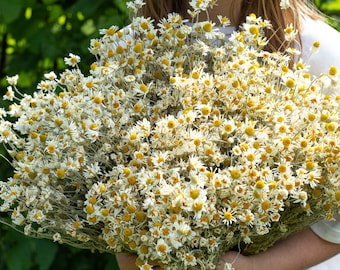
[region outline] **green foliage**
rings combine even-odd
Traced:
[[[4,79],[6,75],[20,74],[19,86],[27,90],[35,86],[45,72],[52,70],[58,72],[64,68],[63,58],[71,52],[81,55],[84,71],[93,59],[88,52],[88,48],[90,39],[99,36],[98,30],[113,25],[123,26],[127,21],[127,13],[124,0],[80,0],[76,1],[64,0],[11,0],[11,1],[0,1],[0,36],[1,50],[0,69],[1,87],[5,86]]]
[[[119,269],[115,260],[114,256],[107,254],[92,253],[86,250],[81,250],[62,245],[57,244],[45,239],[34,239],[25,236],[4,225],[0,225],[0,269],[5,270],[66,270],[70,269],[77,270],[91,270],[95,269],[102,270],[117,270]]]
[[[340,13],[340,1],[338,0],[314,0],[315,3],[317,7],[321,9],[323,12],[328,13],[331,15],[339,15]]]
[[[15,270],[19,269],[26,270],[32,269],[34,267],[41,270],[45,270],[49,269],[53,262],[56,256],[58,250],[57,246],[50,241],[43,239],[36,240],[34,239],[28,238],[23,235],[11,230],[4,228],[5,233],[1,240],[1,248],[4,252],[1,254],[3,265],[1,265],[1,269]],[[6,249],[2,246],[6,243]]]
[[[328,16],[328,20],[329,22],[332,26],[340,31],[340,0],[314,0],[315,5],[325,14]]]

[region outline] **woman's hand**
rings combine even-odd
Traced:
[[[137,270],[138,268],[135,263],[136,261],[137,256],[133,254],[122,253],[118,253],[116,254],[115,254],[118,265],[120,270]]]
[[[123,253],[118,253],[116,254],[115,254],[118,265],[120,270],[135,270],[139,269],[136,265],[136,263],[137,255],[133,254]],[[158,265],[154,262],[150,261],[149,264],[154,266],[153,269],[154,270],[161,270],[161,267],[155,265]]]
[[[340,253],[340,244],[332,243],[324,240],[319,237],[309,228],[306,228],[301,231],[291,235],[285,239],[279,241],[265,251],[249,256],[240,255],[236,252],[228,252],[223,255],[219,261],[218,270],[224,270],[224,266],[226,262],[232,263],[235,270],[241,270],[245,269],[249,270],[266,269],[284,270],[288,269],[293,270],[297,270],[306,269],[319,263],[339,253]]]
[[[216,270],[224,270],[225,263],[231,263],[235,270],[258,270],[267,269],[284,270],[288,269],[293,270],[299,270],[308,268],[317,264],[339,253],[340,253],[340,244],[332,243],[324,240],[319,237],[309,228],[305,228],[305,229],[290,236],[280,241],[265,251],[254,255],[248,256],[241,255],[237,252],[227,252],[221,257],[216,266]],[[136,259],[136,255],[121,254],[117,254],[117,259],[121,270],[134,270],[138,269],[135,264]]]
[[[217,264],[217,266],[216,270],[224,270],[225,268],[225,264],[228,263],[232,264],[232,269],[239,270],[254,270],[253,266],[252,257],[245,256],[234,251],[229,251],[224,254],[220,259]]]
[[[224,266],[226,262],[231,263],[233,262],[233,267],[237,270],[252,270],[252,264],[251,257],[244,256],[236,252],[231,251],[224,254],[220,259],[216,267],[216,270],[224,270]],[[137,270],[138,268],[135,263],[136,261],[137,256],[133,254],[119,253],[120,254],[116,254],[117,263],[118,263],[120,270]],[[162,268],[158,267],[154,267],[153,269],[155,270],[159,270]]]

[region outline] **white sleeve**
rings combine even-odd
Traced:
[[[310,19],[306,19],[304,23],[304,27],[301,33],[302,49],[302,57],[310,66],[310,73],[314,76],[318,76],[323,73],[327,74],[329,69],[332,65],[337,67],[340,73],[340,32],[323,22]],[[311,226],[311,228],[318,236],[327,241],[340,244],[340,215],[337,215],[335,221],[321,221]],[[315,54],[311,54],[310,49],[315,41],[319,41],[321,45],[319,51]],[[340,95],[340,87],[335,91]]]
[[[336,215],[336,220],[332,221],[321,221],[310,226],[313,232],[315,233],[321,238],[329,242],[340,244],[340,215]]]
[[[308,18],[304,21],[304,25],[303,29],[301,33],[302,49],[302,57],[310,66],[310,73],[315,76],[319,76],[321,74],[328,74],[330,66],[336,66],[340,74],[340,32],[339,32],[324,22],[320,21],[316,21]],[[317,53],[311,54],[310,50],[312,46],[315,41],[320,41],[320,48]],[[337,93],[340,94],[340,86],[337,90]]]

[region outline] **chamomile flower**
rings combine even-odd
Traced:
[[[17,75],[13,75],[15,76],[7,77],[6,79],[9,85],[14,86],[18,85],[17,84],[17,83],[19,76]]]
[[[311,52],[315,54],[316,53],[319,51],[321,44],[321,42],[319,41],[314,41],[312,47],[310,48]]]
[[[280,2],[280,6],[282,9],[286,9],[290,8],[290,1],[288,0],[281,0]]]
[[[145,4],[144,0],[134,0],[136,1],[131,1],[127,2],[127,6],[130,11],[134,14],[136,15],[138,11],[138,9],[139,11],[144,4],[145,6]]]
[[[15,96],[13,89],[13,87],[12,86],[8,86],[5,95],[3,95],[3,99],[6,100],[13,101],[13,100]]]
[[[222,222],[228,226],[237,221],[236,216],[235,217],[236,213],[235,212],[229,209],[226,209],[222,214],[222,220],[223,220]]]
[[[284,29],[285,35],[285,40],[290,42],[296,40],[296,37],[298,33],[298,31],[294,29],[293,25],[291,24],[289,25]]]
[[[54,71],[50,71],[49,73],[44,74],[44,77],[47,79],[52,81],[53,80],[57,79],[57,76]]]
[[[197,12],[198,11],[205,11],[214,4],[215,1],[205,0],[191,0],[189,3],[189,4],[193,9],[193,10]]]
[[[80,62],[80,58],[79,56],[72,53],[69,53],[69,57],[65,57],[64,59],[65,63],[66,64],[72,67],[74,67]]]
[[[155,249],[156,249],[156,253],[161,256],[164,256],[171,251],[171,249],[169,245],[163,240],[165,239],[159,239],[157,242]]]
[[[226,27],[230,25],[231,22],[230,22],[229,18],[228,18],[224,16],[219,15],[217,16],[220,22],[222,27]]]

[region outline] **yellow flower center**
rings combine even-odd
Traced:
[[[200,193],[199,190],[195,189],[193,190],[191,190],[190,193],[190,197],[193,199],[197,199]]]
[[[224,218],[229,221],[232,220],[233,216],[231,212],[227,211],[224,213]]]
[[[213,28],[213,27],[212,23],[208,22],[204,24],[203,27],[204,32],[211,32]]]

